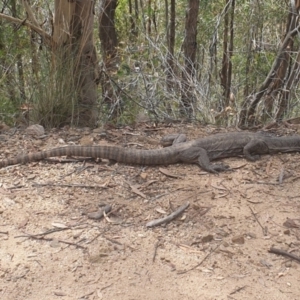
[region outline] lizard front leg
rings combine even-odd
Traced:
[[[211,164],[207,151],[203,148],[197,147],[191,147],[181,152],[180,154],[180,158],[182,162],[191,163],[198,163],[201,168],[206,171],[215,174],[221,171],[222,171],[228,170],[229,167],[225,165],[221,164]]]

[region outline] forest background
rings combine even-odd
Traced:
[[[0,8],[0,120],[8,124],[37,123],[49,127],[68,125],[95,126],[109,122],[117,124],[130,124],[148,120],[174,122],[179,120],[196,121],[227,126],[251,127],[270,122],[278,122],[286,118],[297,117],[300,109],[299,96],[300,51],[299,36],[299,21],[300,1],[254,0],[243,1],[227,0],[195,0],[183,1],[167,0],[163,1],[153,0],[49,1],[1,0]]]

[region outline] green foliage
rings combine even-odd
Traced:
[[[38,81],[32,81],[30,95],[31,93],[30,101],[32,108],[30,115],[30,120],[34,123],[38,123],[46,127],[59,127],[67,124],[76,125],[77,121],[75,116],[77,112],[76,110],[77,104],[77,95],[76,84],[74,81],[74,68],[73,61],[66,59],[62,62],[46,50],[41,53],[41,69],[38,77]],[[54,65],[53,60],[56,62]]]
[[[138,14],[137,19],[133,8],[132,18],[137,29],[135,35],[132,31],[127,0],[119,0],[115,20],[119,43],[117,69],[111,76],[111,87],[119,98],[116,107],[120,112],[117,123],[134,123],[137,116],[141,113],[154,120],[179,119],[180,98],[182,91],[181,78],[184,71],[183,42],[185,38],[185,21],[187,2],[182,0],[176,1],[176,28],[174,58],[174,68],[170,86],[167,85],[167,44],[167,29],[170,24],[165,18],[166,12],[165,1],[138,1]],[[35,40],[30,40],[30,30],[22,26],[16,30],[16,26],[7,22],[1,24],[0,39],[0,118],[7,120],[20,111],[20,107],[24,102],[31,107],[30,120],[48,126],[58,126],[68,123],[76,124],[78,111],[76,80],[74,76],[74,61],[64,62],[64,67],[60,64],[53,65],[51,49],[38,50],[40,39],[37,34]],[[268,0],[266,1],[236,1],[234,24],[234,47],[232,59],[232,78],[231,87],[235,97],[234,102],[230,104],[232,109],[231,120],[237,114],[246,96],[245,91],[254,92],[265,79],[274,61],[286,27],[288,8],[284,1]],[[197,78],[190,81],[193,90],[195,118],[204,122],[215,122],[214,117],[222,107],[223,90],[220,84],[220,73],[223,51],[224,11],[226,1],[222,0],[212,1],[200,1],[198,24],[197,63]],[[112,108],[101,102],[101,121],[108,121]],[[47,3],[38,2],[43,9],[38,10],[38,21],[46,20]],[[299,111],[297,93],[295,92],[289,108],[295,112]],[[254,49],[253,42],[270,44],[272,49]],[[18,67],[21,63],[23,70],[25,95],[22,95],[22,80]],[[98,38],[98,30],[95,25],[95,41],[100,53],[100,46]],[[300,43],[298,37],[294,44],[295,50],[299,49]],[[18,13],[21,17],[26,14],[20,5]],[[99,99],[102,92],[99,85]],[[51,31],[50,26],[44,30]],[[168,12],[170,18],[170,6]]]
[[[22,102],[22,94],[20,78],[21,59],[27,56],[28,50],[28,45],[27,31],[23,28],[16,30],[16,26],[6,23],[0,21],[1,28],[0,33],[0,119],[6,123],[11,125],[15,122],[14,120],[15,116],[19,115]]]

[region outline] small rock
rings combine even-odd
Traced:
[[[223,246],[225,247],[229,247],[229,243],[225,241],[223,241]]]
[[[9,207],[15,205],[16,203],[14,200],[8,197],[4,197],[2,200],[2,203],[4,207]]]
[[[89,146],[93,145],[93,137],[92,137],[88,135],[89,136],[83,136],[80,140],[80,144],[83,146]]]
[[[207,243],[213,240],[213,235],[209,234],[207,235],[203,237],[202,237],[201,241],[203,242],[201,243]]]
[[[0,122],[0,132],[8,131],[10,128],[9,126],[2,122]]]
[[[55,248],[56,248],[60,247],[60,243],[57,239],[53,239],[50,243],[50,247]]]
[[[4,135],[0,134],[0,140],[1,142],[5,142],[7,139],[6,135]]]
[[[258,236],[254,233],[248,232],[247,235],[249,238],[256,239],[257,237]]]
[[[285,264],[285,265],[287,268],[291,268],[292,266],[292,262],[291,261],[287,261]]]
[[[286,235],[290,235],[290,230],[288,228],[286,231],[285,229],[283,233]]]
[[[272,266],[273,265],[266,260],[262,259],[261,258],[260,262],[262,265],[268,268],[271,268]]]
[[[230,234],[227,232],[223,229],[218,229],[217,234],[221,237],[226,237]]]
[[[245,242],[244,236],[242,235],[240,235],[232,238],[232,242],[235,244],[244,244]]]
[[[285,241],[286,240],[282,237],[277,237],[276,240],[277,243],[284,243]]]
[[[62,297],[67,296],[67,294],[60,291],[54,291],[54,295],[57,296]]]
[[[28,127],[27,126],[26,133],[30,135],[39,137],[40,136],[44,135],[45,133],[44,127],[38,124],[33,124],[35,125],[32,125]]]
[[[140,177],[145,180],[147,177],[147,173],[146,172],[142,172],[141,174],[140,172]]]

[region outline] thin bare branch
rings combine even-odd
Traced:
[[[34,25],[30,22],[27,20],[23,20],[12,17],[2,13],[0,13],[0,18],[7,20],[10,22],[18,24],[25,25],[30,28],[34,31],[40,35],[44,38],[44,41],[47,46],[51,46],[52,41],[52,37],[48,34],[41,28]]]

